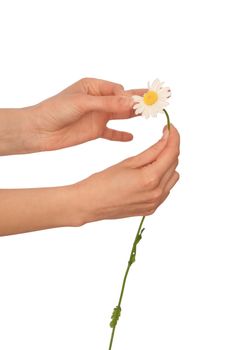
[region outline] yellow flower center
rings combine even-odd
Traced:
[[[149,90],[146,94],[145,92],[143,99],[145,104],[149,105],[153,105],[158,99],[158,95],[155,91]]]

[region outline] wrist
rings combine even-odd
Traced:
[[[48,188],[48,191],[52,191],[52,195],[50,201],[50,205],[48,202],[48,206],[50,213],[51,220],[49,224],[50,227],[78,227],[88,222],[86,215],[82,207],[82,198],[79,192],[79,183],[74,185],[70,185]]]
[[[21,153],[30,153],[39,152],[43,151],[41,141],[40,131],[39,128],[38,123],[40,116],[40,108],[38,103],[37,105],[29,106],[30,107],[21,108],[19,112],[23,121],[23,124],[24,128],[22,132],[23,150],[25,151]]]
[[[82,181],[77,183],[66,186],[65,187],[65,193],[66,201],[65,206],[63,212],[64,213],[63,218],[63,226],[79,227],[93,220],[90,220],[90,217],[88,209],[88,205],[86,205],[86,195],[84,187],[84,181]]]
[[[36,131],[36,120],[37,108],[35,105],[30,107],[20,108],[12,108],[0,109],[0,155],[7,155],[29,153],[41,151],[39,139],[39,135]]]

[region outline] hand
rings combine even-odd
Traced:
[[[178,180],[179,175],[176,171],[179,152],[179,135],[176,129],[172,126],[168,138],[162,138],[159,142],[140,154],[125,160],[76,184],[50,188],[4,189],[0,189],[0,235],[12,234],[65,226],[80,226],[88,222],[100,220],[152,214],[167,197],[171,189]]]
[[[83,78],[57,95],[46,100],[40,103],[33,108],[33,131],[35,138],[39,139],[40,151],[53,150],[80,144],[100,137],[106,139],[116,141],[129,141],[134,137],[129,133],[111,129],[107,127],[107,121],[114,119],[123,119],[136,116],[132,107],[134,103],[131,97],[134,94],[141,95],[145,93],[148,89],[138,89],[125,91],[122,85],[107,81],[91,78]]]
[[[140,154],[125,160],[105,170],[95,174],[84,180],[71,186],[71,196],[70,203],[71,212],[68,225],[77,226],[93,221],[105,219],[112,219],[133,216],[144,216],[151,215],[167,197],[179,178],[176,168],[178,164],[180,138],[177,130],[172,125],[169,134],[166,126],[164,137],[157,143]]]

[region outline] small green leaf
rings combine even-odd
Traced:
[[[120,306],[116,306],[113,311],[111,318],[110,327],[113,328],[115,327],[117,323],[121,313],[121,308]]]
[[[135,261],[135,254],[133,254],[130,259],[129,262],[131,264],[133,264]]]
[[[138,235],[136,241],[136,246],[142,238],[142,236],[140,235]]]

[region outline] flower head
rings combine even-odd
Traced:
[[[151,116],[156,117],[158,113],[162,113],[164,108],[169,104],[167,100],[171,95],[171,91],[169,87],[163,87],[164,82],[161,82],[157,79],[151,84],[148,81],[148,91],[142,96],[138,96],[136,95],[132,96],[133,100],[137,103],[133,106],[133,109],[135,109],[135,113],[136,115],[140,114],[146,118],[148,118]]]

